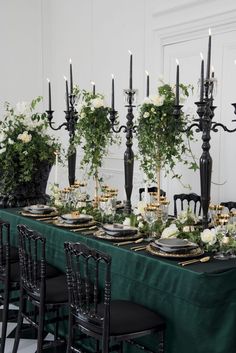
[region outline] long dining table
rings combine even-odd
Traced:
[[[182,268],[176,259],[166,259],[152,255],[145,251],[134,252],[129,245],[119,247],[109,241],[99,239],[92,235],[87,235],[77,232],[73,232],[66,228],[62,228],[49,223],[35,220],[31,218],[22,216],[17,209],[0,209],[0,218],[11,223],[11,239],[13,244],[17,245],[17,224],[24,224],[40,233],[46,238],[47,254],[47,261],[65,272],[64,242],[68,241],[85,243],[89,246],[110,254],[112,258],[112,299],[120,298],[134,301],[162,314],[167,323],[165,353],[236,353],[236,259],[224,261],[212,259],[206,263],[196,263]],[[125,348],[129,352],[136,350]]]

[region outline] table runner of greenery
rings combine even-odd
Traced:
[[[109,242],[98,240],[93,237],[79,234],[21,216],[17,212],[17,210],[0,210],[0,217],[11,223],[11,230],[13,241],[16,242],[16,224],[23,223],[42,233],[47,239],[47,251],[48,261],[59,268],[64,270],[64,256],[63,245],[65,241],[80,241],[112,255],[112,290],[113,298],[119,298],[128,299],[144,305],[162,314],[167,319],[166,353],[201,353],[206,352],[213,353],[227,353],[236,351],[236,341],[234,330],[236,319],[236,268],[220,273],[208,273],[196,272],[192,268],[182,268],[176,265],[176,261],[164,260],[151,256],[147,256],[143,253],[131,253],[130,250],[114,246]],[[150,345],[152,340],[147,340]],[[234,262],[230,262],[232,267]]]

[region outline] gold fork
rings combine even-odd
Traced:
[[[133,240],[121,242],[118,243],[118,242],[113,243],[113,245],[121,246],[125,245],[132,244],[132,243],[137,244],[143,241],[143,238],[140,238],[136,240],[131,241]]]
[[[210,256],[206,256],[208,257],[204,257],[199,259],[194,259],[181,262],[178,263],[179,265],[184,266],[198,262],[205,263],[203,262],[208,262],[210,260]]]

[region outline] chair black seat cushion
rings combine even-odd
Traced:
[[[157,328],[157,330],[162,330],[165,328],[165,324],[164,320],[161,316],[141,305],[128,301],[119,300],[111,301],[110,310],[110,335],[114,336],[132,333],[143,331],[151,329]],[[100,304],[98,310],[101,314],[103,311],[103,304]]]
[[[11,266],[10,281],[13,282],[19,282],[20,280],[20,267],[19,263],[12,263]],[[49,264],[46,263],[46,277],[49,278],[58,276],[62,274],[62,272],[53,266]]]
[[[67,286],[66,277],[64,274],[59,276],[47,279],[46,282],[46,292],[45,303],[50,304],[63,303],[67,303],[68,301],[68,293]],[[38,299],[38,296],[31,295],[36,299]]]

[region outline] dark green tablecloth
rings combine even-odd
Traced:
[[[17,241],[16,230],[17,224],[22,223],[42,233],[47,238],[47,258],[50,263],[63,270],[65,269],[65,263],[63,245],[65,241],[79,241],[106,252],[112,255],[112,292],[113,298],[120,298],[132,300],[160,313],[166,318],[167,324],[166,353],[236,353],[236,337],[235,333],[236,323],[236,262],[232,261],[225,265],[218,262],[212,262],[208,266],[202,264],[184,268],[178,266],[177,261],[163,260],[153,256],[149,256],[144,253],[135,253],[126,248],[119,248],[106,241],[102,241],[90,236],[86,236],[18,215],[17,210],[7,209],[0,209],[0,218],[11,222],[12,237],[13,241]]]

